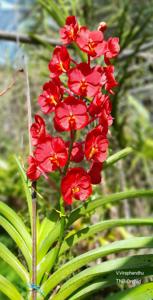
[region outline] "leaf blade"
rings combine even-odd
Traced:
[[[125,250],[135,249],[148,248],[153,248],[153,237],[139,237],[141,238],[137,238],[131,239],[133,238],[112,243],[112,244],[101,247],[100,248],[89,251],[73,259],[69,262],[65,264],[53,274],[49,277],[47,281],[41,287],[45,295],[46,295],[56,286],[64,279],[73,272],[84,266],[90,262],[107,255],[112,253],[116,253]]]
[[[130,199],[140,197],[145,197],[149,198],[153,196],[153,190],[132,190],[130,191],[126,191],[104,196],[93,201],[89,201],[85,203],[81,206],[72,211],[69,217],[69,220],[67,226],[68,227],[74,222],[78,219],[83,216],[87,213],[92,211],[99,207],[100,207],[109,203],[117,203],[121,201],[126,199]]]
[[[14,300],[24,300],[22,296],[18,291],[16,288],[11,282],[1,275],[0,276],[0,291],[8,297],[9,299]]]
[[[101,280],[101,287],[103,286],[105,287],[107,281],[115,284],[117,283],[116,279],[119,278],[119,276],[116,271],[116,270],[120,270],[118,272],[124,271],[128,270],[128,272],[134,272],[141,269],[142,275],[140,276],[141,278],[153,274],[153,270],[151,266],[153,262],[153,254],[148,254],[150,255],[140,255],[121,258],[118,258],[113,260],[107,261],[93,267],[90,267],[83,271],[79,273],[70,279],[63,285],[61,289],[52,299],[55,300],[66,299],[74,292],[79,288],[88,283],[99,276]],[[124,278],[126,276],[124,275],[120,275],[120,278]],[[128,275],[128,279],[133,278],[132,276]],[[105,276],[107,273],[107,277]]]
[[[29,274],[25,268],[21,263],[9,249],[0,242],[0,257],[8,264],[9,264],[20,277],[24,282],[28,283],[30,281],[29,276]]]

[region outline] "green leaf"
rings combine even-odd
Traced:
[[[133,225],[137,226],[148,225],[153,225],[153,218],[149,218],[145,219],[141,218],[141,219],[137,218],[139,219],[134,218],[136,219],[128,219],[130,220],[120,219],[103,221],[97,224],[87,227],[86,227],[74,234],[65,239],[63,243],[60,251],[60,255],[64,253],[67,250],[72,247],[76,244],[85,239],[96,234],[97,233],[107,229],[119,226],[124,226]],[[45,272],[49,273],[53,265],[54,256],[55,248],[53,248],[46,254],[40,262],[38,266],[38,282],[39,284]]]
[[[28,185],[28,180],[23,168],[18,158],[15,155],[15,159],[18,166],[18,169],[20,173],[22,180],[25,193],[28,207],[30,217],[31,227],[32,225],[32,204],[31,189]]]
[[[30,279],[29,276],[29,275],[27,271],[23,265],[21,263],[9,249],[1,243],[0,244],[0,257],[8,264],[9,264],[20,277],[24,282],[28,283]]]
[[[56,300],[63,300],[65,299],[78,289],[84,285],[92,281],[99,276],[101,280],[101,288],[102,286],[102,281],[104,287],[106,286],[106,282],[117,285],[117,280],[118,278],[122,279],[123,277],[125,280],[125,275],[121,274],[120,271],[136,272],[140,270],[141,270],[142,274],[142,275],[137,276],[137,277],[141,278],[149,275],[153,275],[152,262],[153,264],[153,255],[151,254],[149,255],[140,255],[122,258],[111,260],[89,268],[84,271],[83,271],[76,275],[65,283],[62,287],[60,291],[51,299]],[[136,276],[129,274],[127,279],[132,279]],[[106,276],[107,273],[107,278]]]
[[[68,223],[67,226],[68,227],[74,222],[81,217],[94,210],[97,208],[107,204],[113,203],[113,204],[121,201],[127,199],[131,199],[139,197],[152,197],[153,195],[153,190],[133,190],[129,191],[121,192],[105,196],[102,197],[92,201],[85,202],[84,204],[72,211],[69,217]]]
[[[28,265],[30,272],[31,270],[31,265],[32,261],[31,254],[24,241],[20,235],[16,230],[6,219],[1,216],[0,217],[0,224],[11,237],[16,243],[23,255]]]
[[[73,272],[86,265],[90,262],[107,255],[125,250],[135,249],[148,248],[153,248],[153,237],[134,237],[136,238],[132,238],[125,240],[115,242],[109,245],[104,246],[97,249],[92,250],[73,259],[69,262],[65,264],[49,277],[47,281],[41,287],[45,295],[45,296],[56,286],[63,280],[68,276],[73,273]],[[38,296],[38,300],[41,299]]]
[[[14,300],[24,300],[22,296],[18,291],[16,288],[11,282],[1,275],[0,276],[0,291],[8,297],[9,299]]]
[[[37,280],[39,285],[44,274],[50,272],[51,268],[52,269],[55,259],[56,255],[56,251],[57,252],[55,247],[50,251],[48,252],[37,266]]]
[[[38,248],[40,244],[41,245],[48,236],[50,234],[51,234],[52,231],[54,226],[55,226],[55,222],[53,222],[46,218],[44,218],[40,226],[40,228],[38,234],[39,234],[38,239]]]
[[[106,300],[138,300],[152,300],[153,298],[153,282],[150,283],[142,284],[141,285],[134,288],[132,288],[128,290],[115,294],[106,298]]]
[[[87,297],[95,293],[97,293],[95,292],[99,290],[104,286],[104,282],[98,281],[100,282],[91,283],[88,285],[84,287],[78,291],[73,295],[71,296],[73,297],[69,297],[69,300],[82,300],[84,298],[88,299]]]
[[[53,19],[59,26],[63,26],[65,21],[66,15],[65,17],[63,10],[61,15],[61,10],[60,5],[57,5],[55,1],[51,0],[47,1],[42,0],[38,0],[38,1],[42,6],[49,14]]]
[[[82,229],[81,230],[65,239],[62,245],[61,249],[60,254],[64,253],[65,251],[72,247],[76,244],[85,239],[86,239],[91,236],[95,235],[95,234],[104,230],[119,226],[124,226],[133,225],[137,226],[148,225],[153,225],[153,218],[135,218],[133,219],[119,219],[109,220],[103,221],[93,225],[86,227]]]
[[[58,238],[60,231],[60,222],[57,222],[53,229],[50,230],[47,235],[45,239],[41,241],[38,251],[38,260],[37,258],[38,264],[43,258],[44,260],[44,257],[52,245]]]
[[[6,204],[2,202],[0,202],[0,212],[14,227],[19,233],[25,242],[30,252],[31,252],[32,244],[31,237],[26,227],[21,219],[16,213],[13,209],[12,209]]]
[[[114,154],[109,157],[108,158],[105,162],[103,166],[104,169],[112,165],[118,161],[124,158],[128,155],[132,153],[133,151],[134,150],[130,147],[128,147],[120,151],[118,151],[118,152]]]

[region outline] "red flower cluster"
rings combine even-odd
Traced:
[[[65,46],[56,46],[49,64],[50,80],[43,85],[43,89],[41,94],[38,98],[38,102],[44,114],[53,114],[53,125],[56,131],[60,133],[65,132],[63,138],[58,136],[52,136],[48,134],[44,120],[39,115],[35,115],[35,121],[31,127],[31,134],[33,146],[35,147],[33,154],[28,160],[29,166],[27,171],[27,175],[30,180],[36,180],[42,175],[47,178],[47,174],[55,171],[59,171],[62,177],[61,184],[61,192],[64,200],[68,205],[72,204],[73,199],[85,201],[91,195],[92,191],[92,184],[97,184],[101,182],[102,163],[106,160],[108,149],[108,141],[107,137],[108,129],[113,121],[111,114],[112,107],[109,94],[114,94],[114,89],[118,84],[114,76],[114,67],[111,63],[111,59],[116,58],[120,50],[119,43],[119,39],[110,37],[107,41],[104,38],[104,33],[107,28],[106,22],[101,22],[97,30],[91,31],[86,27],[79,25],[75,16],[69,16],[64,27],[60,29],[61,40]],[[72,43],[76,43],[80,50],[87,54],[87,62],[76,62],[69,53],[65,45]],[[101,66],[97,65],[93,65],[93,60],[103,55],[105,65]],[[78,140],[78,136],[77,131],[85,129],[83,140]],[[87,170],[85,170],[82,163],[86,159]],[[69,137],[66,141],[65,138],[69,131]],[[74,166],[75,163],[79,164],[81,161],[81,166]]]

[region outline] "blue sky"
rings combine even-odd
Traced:
[[[27,10],[29,6],[33,1],[34,0],[26,0],[24,4],[24,0],[0,0],[0,21],[1,19],[0,26],[0,30],[11,31],[20,31],[20,27],[21,23],[23,10]],[[0,63],[4,63],[8,59],[13,60],[15,56],[18,49],[17,50],[17,45],[13,42],[1,41],[0,39]],[[26,2],[26,6],[25,8],[25,4]]]

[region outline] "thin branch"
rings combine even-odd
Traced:
[[[37,45],[43,43],[48,43],[54,46],[62,44],[61,43],[60,41],[55,39],[51,39],[47,37],[40,37],[39,35],[31,36],[30,35],[16,32],[9,32],[0,30],[0,38],[1,40],[5,40],[15,42],[18,40],[20,41],[20,43],[32,44]]]
[[[13,79],[11,83],[1,92],[0,91],[0,96],[3,96],[5,94],[13,87],[15,83],[15,79]]]
[[[23,69],[18,69],[20,70],[17,70],[14,74],[11,82],[4,90],[0,92],[0,96],[3,96],[5,94],[15,85],[16,81],[16,76],[19,72],[23,72]]]

